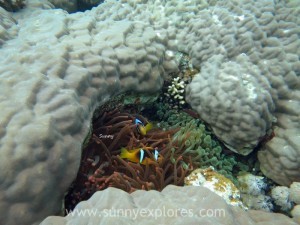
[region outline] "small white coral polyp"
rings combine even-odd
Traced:
[[[178,77],[175,77],[173,80],[171,85],[169,86],[168,87],[168,93],[167,91],[166,96],[171,98],[175,101],[179,103],[179,105],[184,105],[186,103],[184,97],[184,93],[186,85],[185,82]]]
[[[264,177],[260,176],[256,176],[252,174],[248,173],[238,176],[239,186],[239,190],[243,193],[258,196],[256,195],[264,194],[265,189],[267,188],[267,184],[265,182]]]

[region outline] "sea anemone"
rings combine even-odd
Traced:
[[[141,135],[136,128],[135,119],[137,118],[145,124],[148,123],[147,119],[140,115],[136,115],[125,112],[121,112],[117,109],[111,111],[105,112],[93,121],[93,129],[91,137],[88,144],[83,150],[80,168],[76,179],[70,189],[65,200],[67,209],[71,209],[80,201],[88,199],[94,192],[105,189],[109,187],[115,187],[130,193],[138,189],[149,190],[156,190],[160,191],[169,184],[181,186],[184,184],[184,178],[193,168],[190,156],[181,156],[182,148],[172,141],[172,137],[179,129],[174,129],[166,131],[155,128],[151,130],[145,135]],[[150,147],[159,149],[160,159],[159,161],[144,165],[138,163],[134,163],[120,157],[120,150],[123,146],[129,149]]]

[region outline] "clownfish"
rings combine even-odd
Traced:
[[[143,123],[143,122],[136,118],[135,121],[136,127],[137,125],[137,130],[140,134],[144,136],[144,134],[145,136],[147,132],[152,129],[153,126],[152,123],[148,122],[146,126]]]
[[[158,161],[159,153],[158,149],[156,148],[154,149],[150,147],[149,147],[146,149],[150,151],[154,150],[152,157],[151,154],[149,157],[147,150],[146,152],[143,148],[139,148],[131,150],[127,150],[126,148],[122,148],[121,151],[120,156],[121,158],[125,158],[132,162],[139,163],[144,165],[153,163],[155,161],[153,160]]]

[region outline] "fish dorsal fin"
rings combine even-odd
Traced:
[[[140,149],[140,162],[141,164],[144,158],[144,155],[145,153],[143,149]]]

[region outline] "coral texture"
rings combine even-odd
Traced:
[[[0,0],[0,7],[3,7],[5,10],[13,12],[17,11],[21,9],[25,6],[25,0]]]
[[[264,194],[266,189],[267,189],[267,184],[263,176],[257,176],[249,173],[245,173],[239,176],[238,175],[239,189],[242,193],[243,193],[256,196],[262,194]]]
[[[299,55],[300,51],[299,26],[299,1],[291,1],[284,5],[276,4],[271,1],[241,1],[229,2],[220,1],[210,10],[203,10],[195,23],[188,24],[188,30],[199,35],[185,38],[184,45],[179,45],[182,51],[189,52],[193,59],[194,65],[199,64],[201,71],[188,88],[187,99],[203,119],[210,123],[219,138],[235,151],[244,154],[248,154],[259,141],[268,131],[272,122],[272,115],[277,120],[274,138],[268,142],[258,156],[264,174],[278,183],[287,186],[293,182],[300,180],[299,170],[300,166],[300,138],[299,133],[300,127],[299,123],[300,115],[300,81],[299,77],[300,71]],[[215,78],[225,79],[220,84]],[[213,77],[207,79],[207,72]],[[216,63],[214,67],[207,62]],[[209,110],[210,117],[206,116]],[[229,65],[235,65],[234,69]],[[195,39],[202,40],[197,42]]]
[[[254,175],[250,173],[243,173],[238,176],[238,189],[240,190],[241,194],[242,202],[250,209],[260,210],[264,211],[271,212],[273,211],[274,207],[271,197],[266,195],[265,194],[268,189],[268,185],[265,178],[261,176]]]
[[[186,85],[182,78],[181,80],[180,77],[177,77],[173,79],[171,83],[168,87],[168,91],[165,94],[166,97],[170,99],[170,102],[174,104],[174,108],[176,108],[185,105],[186,103],[184,99],[184,93]]]
[[[300,224],[300,205],[296,205],[295,207],[294,205],[293,211],[292,209],[291,214],[294,220],[299,224]]]
[[[50,4],[51,3],[57,8],[63,9],[69,12],[69,13],[77,11],[77,0],[49,0]]]
[[[70,224],[74,225],[85,224],[96,224],[100,225],[119,224],[125,225],[134,224],[152,225],[159,224],[164,224],[183,225],[188,224],[225,225],[267,225],[271,224],[278,225],[297,225],[293,220],[284,215],[251,210],[247,212],[240,208],[228,205],[222,198],[208,189],[203,187],[194,187],[192,186],[180,187],[169,185],[161,193],[154,191],[137,191],[130,194],[114,188],[110,188],[100,192],[96,192],[89,200],[79,203],[73,212],[74,214],[70,214],[65,217],[47,217],[40,225],[63,225]],[[94,212],[93,216],[86,216],[78,215],[79,210],[89,210]]]
[[[271,190],[271,196],[275,203],[275,204],[281,208],[281,210],[286,211],[290,211],[292,207],[292,203],[289,194],[290,196],[290,191],[288,187],[281,186],[277,186]]]
[[[200,186],[205,187],[222,197],[226,202],[228,204],[235,206],[239,206],[243,208],[244,208],[243,204],[241,201],[240,197],[240,193],[236,186],[232,183],[232,181],[215,171],[213,167],[209,167],[205,169],[197,169],[195,170],[185,178],[184,183],[187,186]]]
[[[271,89],[267,79],[261,75],[258,67],[250,62],[250,58],[245,55],[238,55],[234,61],[227,62],[222,56],[214,56],[202,64],[201,73],[196,76],[188,87],[187,92],[187,101],[190,102],[192,107],[196,109],[202,119],[210,124],[215,134],[225,143],[227,147],[236,152],[243,155],[249,154],[271,127],[273,119],[274,104],[270,92]]]
[[[0,185],[0,221],[4,224],[32,224],[51,214],[59,213],[64,193],[76,175],[80,162],[82,143],[89,131],[90,122],[94,109],[108,100],[114,95],[125,91],[142,92],[156,92],[161,88],[166,72],[171,72],[175,67],[174,56],[165,52],[177,50],[188,53],[194,65],[199,67],[206,62],[222,55],[224,65],[235,64],[250,66],[246,71],[258,70],[263,77],[248,78],[259,88],[264,87],[266,78],[270,85],[258,98],[263,98],[261,107],[256,106],[266,124],[260,129],[269,127],[269,117],[272,113],[272,101],[275,107],[274,114],[277,118],[278,132],[258,156],[264,173],[278,183],[287,185],[295,181],[299,181],[300,156],[299,125],[299,74],[300,68],[299,57],[299,10],[293,2],[264,0],[260,1],[209,1],[193,0],[189,1],[177,0],[164,1],[148,0],[133,0],[107,1],[91,10],[80,13],[69,14],[61,9],[53,9],[51,4],[46,1],[28,0],[25,8],[16,14],[0,13],[0,25],[6,24],[7,29],[1,28],[0,71],[0,155],[0,177],[2,181]],[[238,56],[244,52],[249,62],[239,63]],[[200,105],[199,100],[194,99],[192,105]],[[243,120],[239,125],[248,127]],[[259,130],[259,135],[267,132]],[[270,92],[272,99],[267,98]]]
[[[2,46],[5,42],[5,41],[13,38],[17,33],[16,22],[10,14],[2,8],[0,6],[0,13],[1,17],[0,24],[0,46]]]
[[[290,186],[290,197],[291,201],[295,202],[296,204],[300,205],[300,182],[293,182]]]
[[[69,12],[69,13],[73,13],[75,12],[88,10],[98,5],[104,1],[102,0],[49,0],[50,4],[51,3],[57,8],[63,9]]]
[[[258,158],[260,162],[262,171],[265,175],[281,185],[289,186],[293,181],[300,182],[300,175],[299,171],[300,167],[300,161],[299,157],[300,153],[300,147],[299,124],[300,119],[299,117],[300,113],[299,109],[300,109],[299,101],[297,99],[300,99],[298,96],[296,100],[283,100],[284,104],[281,110],[286,111],[278,113],[278,123],[279,127],[275,130],[275,137],[269,142],[265,146],[263,151],[258,152]],[[296,92],[291,95],[300,95],[300,92]],[[284,107],[288,107],[290,109],[285,110]]]

